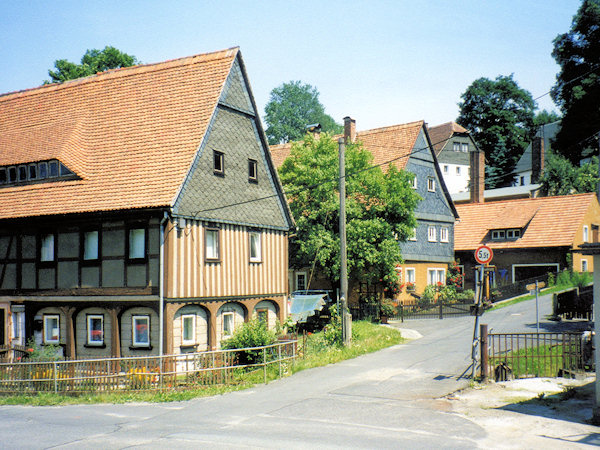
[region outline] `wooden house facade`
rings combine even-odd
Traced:
[[[272,326],[285,316],[287,276],[287,236],[293,222],[269,153],[239,48],[169,61],[108,71],[94,76],[0,96],[0,206],[0,346],[25,343],[31,337],[40,345],[59,344],[67,357],[94,357],[169,354],[218,348],[240,323],[257,316]]]

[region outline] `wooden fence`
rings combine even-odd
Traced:
[[[267,380],[267,367],[278,364],[279,376],[282,377],[283,365],[286,361],[293,361],[297,356],[297,340],[280,342],[267,346],[251,348],[202,352],[163,356],[118,358],[32,362],[0,363],[0,394],[24,394],[42,392],[50,392],[68,394],[72,393],[138,390],[181,389],[203,385],[220,385],[234,382],[236,377],[244,371],[262,369],[265,384]]]
[[[491,378],[497,381],[503,381],[514,378],[545,377],[573,377],[583,374],[587,369],[591,370],[587,353],[591,354],[591,344],[584,340],[582,333],[567,332],[561,333],[508,333],[488,334],[482,328],[481,339],[481,372],[482,378]]]

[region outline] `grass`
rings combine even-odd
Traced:
[[[526,375],[541,377],[554,377],[558,376],[560,370],[564,368],[564,362],[563,357],[564,349],[564,345],[543,345],[524,348],[510,353],[506,356],[494,357],[490,357],[490,365],[496,365],[505,361],[512,370],[512,374],[516,378]]]
[[[486,311],[491,311],[503,308],[512,305],[526,301],[530,300],[535,299],[535,295],[529,294],[517,297],[510,300],[504,301],[494,305]],[[555,286],[543,289],[540,290],[540,296],[554,293],[575,287],[573,286]]]
[[[247,372],[239,371],[234,374],[231,385],[197,386],[179,389],[170,389],[159,391],[123,391],[107,393],[88,393],[76,395],[66,395],[50,393],[40,393],[33,395],[20,395],[0,396],[0,405],[54,406],[72,404],[124,403],[137,402],[163,402],[186,401],[196,398],[213,396],[250,388],[264,382],[263,369]],[[299,356],[295,362],[287,362],[283,364],[283,376],[288,376],[303,370],[335,363],[379,350],[403,342],[400,332],[390,327],[385,327],[365,321],[358,321],[352,323],[353,335],[352,343],[349,347],[331,346],[326,344],[321,332],[308,335],[304,346],[304,339],[299,339]],[[272,365],[267,368],[267,382],[279,379],[279,365]]]

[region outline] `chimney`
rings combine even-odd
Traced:
[[[539,136],[534,136],[532,143],[532,168],[531,183],[537,183],[544,169],[545,155],[544,141],[543,137]]]
[[[348,116],[344,118],[344,139],[346,144],[355,142],[356,136],[356,121]]]
[[[320,123],[315,123],[317,124],[313,124],[306,126],[306,132],[308,133],[312,133],[313,136],[317,141],[320,137],[321,129],[322,127]]]
[[[470,152],[470,203],[484,203],[485,177],[485,154],[478,149]]]

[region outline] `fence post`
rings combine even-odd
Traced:
[[[404,321],[404,304],[402,304],[400,306],[401,320],[402,324]]]
[[[55,360],[53,363],[53,372],[54,390],[55,394],[56,394],[58,390],[57,381],[57,363]]]
[[[438,297],[439,303],[439,318],[440,320],[443,319],[443,302]]]
[[[278,352],[279,370],[279,377],[281,380],[282,374],[282,369],[281,352],[281,343],[279,343],[278,348]]]
[[[488,357],[489,357],[488,344],[488,324],[480,324],[480,336],[481,344],[480,342],[481,362],[481,378],[483,382],[487,379],[489,362]]]
[[[267,374],[266,355],[266,347],[263,347],[263,365],[264,379],[264,383],[267,384]]]

